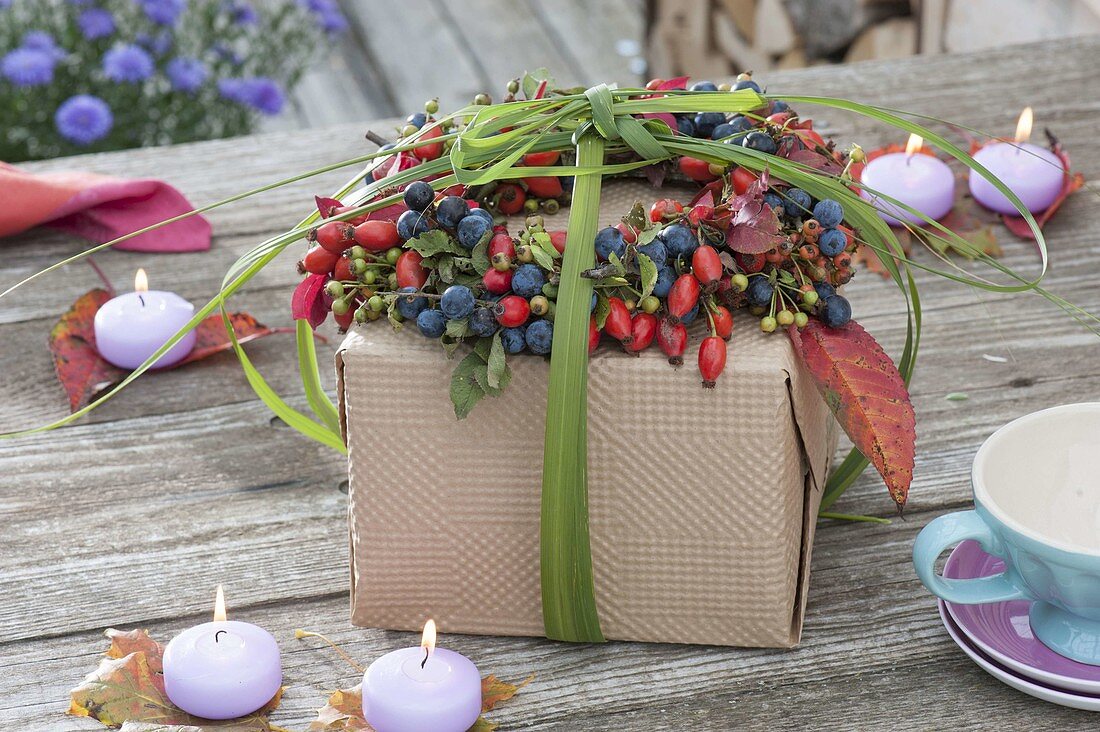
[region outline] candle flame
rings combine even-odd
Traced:
[[[227,616],[223,589],[221,585],[218,585],[216,590],[215,605],[213,620],[216,622],[226,622]]]
[[[1022,143],[1028,141],[1031,135],[1033,124],[1033,109],[1028,105],[1021,113],[1018,122],[1014,139],[1016,143]]]
[[[919,152],[923,146],[923,141],[922,137],[916,134],[911,134],[907,142],[905,150],[907,156],[911,156]]]
[[[435,621],[432,619],[428,619],[424,627],[422,637],[421,646],[425,651],[425,662],[434,650],[436,645],[437,634]]]
[[[139,268],[136,273],[135,277],[134,286],[135,292],[144,292],[148,291],[148,278],[144,268]]]

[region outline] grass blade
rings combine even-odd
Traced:
[[[544,455],[540,538],[542,602],[545,630],[548,638],[579,642],[604,642],[596,607],[589,534],[587,488],[587,398],[588,322],[593,283],[579,274],[595,264],[594,239],[597,230],[602,175],[587,175],[578,177],[574,189],[556,311],[548,392]],[[592,130],[577,142],[577,167],[602,164],[605,140]]]

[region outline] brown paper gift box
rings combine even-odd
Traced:
[[[675,371],[656,347],[634,359],[604,345],[589,365],[589,510],[596,597],[602,630],[609,639],[790,648],[800,640],[815,519],[835,439],[834,420],[783,334],[762,335],[749,318],[737,318],[728,365],[715,390],[703,390],[693,362]],[[376,326],[350,333],[337,355],[342,420],[349,453],[352,621],[355,625],[417,631],[429,615],[447,632],[542,636],[539,544],[541,468],[548,362],[531,354],[509,358],[514,378],[502,396],[484,399],[463,422],[455,419],[449,397],[451,362],[434,341]]]

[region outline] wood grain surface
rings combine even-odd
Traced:
[[[104,646],[103,629],[145,627],[162,639],[209,616],[214,584],[225,584],[231,616],[272,629],[283,646],[288,693],[273,722],[303,731],[329,690],[356,683],[355,671],[316,641],[293,639],[297,626],[327,633],[363,663],[413,640],[409,634],[354,628],[348,623],[345,470],[340,457],[282,427],[253,396],[233,356],[224,355],[177,371],[148,375],[76,426],[0,444],[0,728],[14,730],[95,730],[97,723],[65,717],[68,690],[95,666]],[[921,274],[926,329],[913,390],[918,430],[916,475],[906,516],[888,526],[824,521],[818,532],[804,640],[796,651],[779,651],[622,643],[585,647],[539,640],[443,635],[444,644],[472,657],[482,670],[513,680],[536,674],[529,688],[492,714],[504,729],[570,730],[895,729],[993,729],[1065,730],[1095,728],[1096,718],[1026,697],[983,674],[951,643],[910,565],[911,540],[930,518],[969,505],[968,466],[976,448],[994,429],[1016,416],[1055,404],[1100,399],[1100,341],[1036,295],[990,296]],[[1100,40],[1094,38],[1004,49],[994,52],[777,73],[765,80],[771,92],[843,96],[951,119],[998,134],[1010,134],[1022,106],[1034,105],[1037,125],[1056,132],[1087,179],[1100,180],[1100,154],[1095,139]],[[200,206],[235,191],[370,150],[361,133],[379,124],[366,120],[313,133],[287,133],[38,163],[36,169],[86,168],[110,174],[164,176]],[[89,267],[72,265],[0,303],[0,429],[26,427],[64,416],[66,400],[52,373],[45,337],[58,316],[78,295],[98,284]],[[210,214],[217,238],[210,253],[157,256],[110,251],[96,260],[122,287],[141,265],[157,285],[198,301],[213,294],[224,270],[242,250],[296,222],[310,207],[312,194],[332,191],[351,171],[323,175]],[[1076,194],[1048,229],[1052,263],[1046,287],[1093,312],[1100,312],[1100,232],[1096,192]],[[904,337],[904,319],[893,285],[862,271],[850,287],[856,317],[894,353]],[[5,286],[85,245],[57,234],[36,232],[0,242],[0,285]],[[271,325],[287,325],[295,257],[287,255],[254,280],[232,304]],[[277,335],[248,347],[254,362],[283,393],[300,394],[291,342]],[[879,126],[820,109],[813,114],[841,144],[901,141]],[[892,517],[892,504],[877,477],[866,474],[835,510]],[[1038,266],[1034,246],[999,230],[1007,264],[1033,274]],[[445,69],[438,69],[439,87],[471,83]],[[944,400],[953,391],[969,395],[964,401]]]

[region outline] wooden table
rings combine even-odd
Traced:
[[[98,663],[105,627],[146,627],[161,639],[209,616],[214,583],[226,584],[231,615],[272,628],[283,646],[287,692],[273,722],[303,730],[330,689],[356,684],[353,668],[316,642],[294,640],[295,627],[325,632],[362,662],[411,641],[411,635],[350,626],[342,459],[280,425],[253,396],[231,354],[200,366],[148,376],[78,425],[0,445],[0,674],[0,717],[6,730],[92,730],[97,723],[64,717],[68,690]],[[674,729],[1086,729],[1097,718],[1029,698],[996,682],[971,663],[949,639],[909,563],[912,537],[932,517],[970,505],[967,469],[977,445],[1003,422],[1038,408],[1100,397],[1100,341],[1036,295],[992,296],[921,275],[926,331],[913,391],[919,434],[916,474],[906,518],[887,526],[823,521],[814,554],[810,603],[803,644],[793,652],[625,643],[583,647],[531,639],[449,636],[448,645],[474,658],[483,670],[511,680],[535,673],[533,684],[492,715],[508,729],[631,730]],[[770,91],[839,95],[914,110],[1008,135],[1023,105],[1034,105],[1038,124],[1056,131],[1087,178],[1100,179],[1096,126],[1100,41],[1094,37],[980,54],[784,72],[767,79]],[[314,134],[291,133],[41,163],[38,170],[84,167],[115,174],[163,176],[201,205],[244,188],[362,152],[365,123]],[[49,328],[72,299],[98,283],[87,266],[76,264],[0,304],[0,428],[27,426],[64,415],[65,401],[52,373],[45,342]],[[232,260],[250,245],[294,223],[311,206],[311,194],[332,191],[347,176],[341,173],[298,184],[211,214],[217,237],[210,253],[158,256],[115,252],[97,261],[121,285],[142,265],[154,281],[196,301],[209,297]],[[1048,231],[1053,262],[1046,284],[1052,291],[1100,313],[1100,229],[1094,192],[1076,194]],[[893,285],[862,272],[851,287],[857,318],[893,350],[903,338],[903,320]],[[6,285],[80,248],[80,242],[37,232],[4,243],[0,283]],[[235,303],[271,325],[288,323],[289,292],[297,277],[290,257],[261,274]],[[299,393],[291,341],[275,336],[249,347],[253,359],[282,393]],[[845,512],[893,516],[892,505],[877,478],[867,474],[836,508]],[[872,147],[887,140],[884,129],[830,112],[817,113],[838,140]],[[1000,231],[1005,263],[1028,273],[1036,270],[1035,247]],[[945,400],[950,392],[965,392],[966,401]]]

